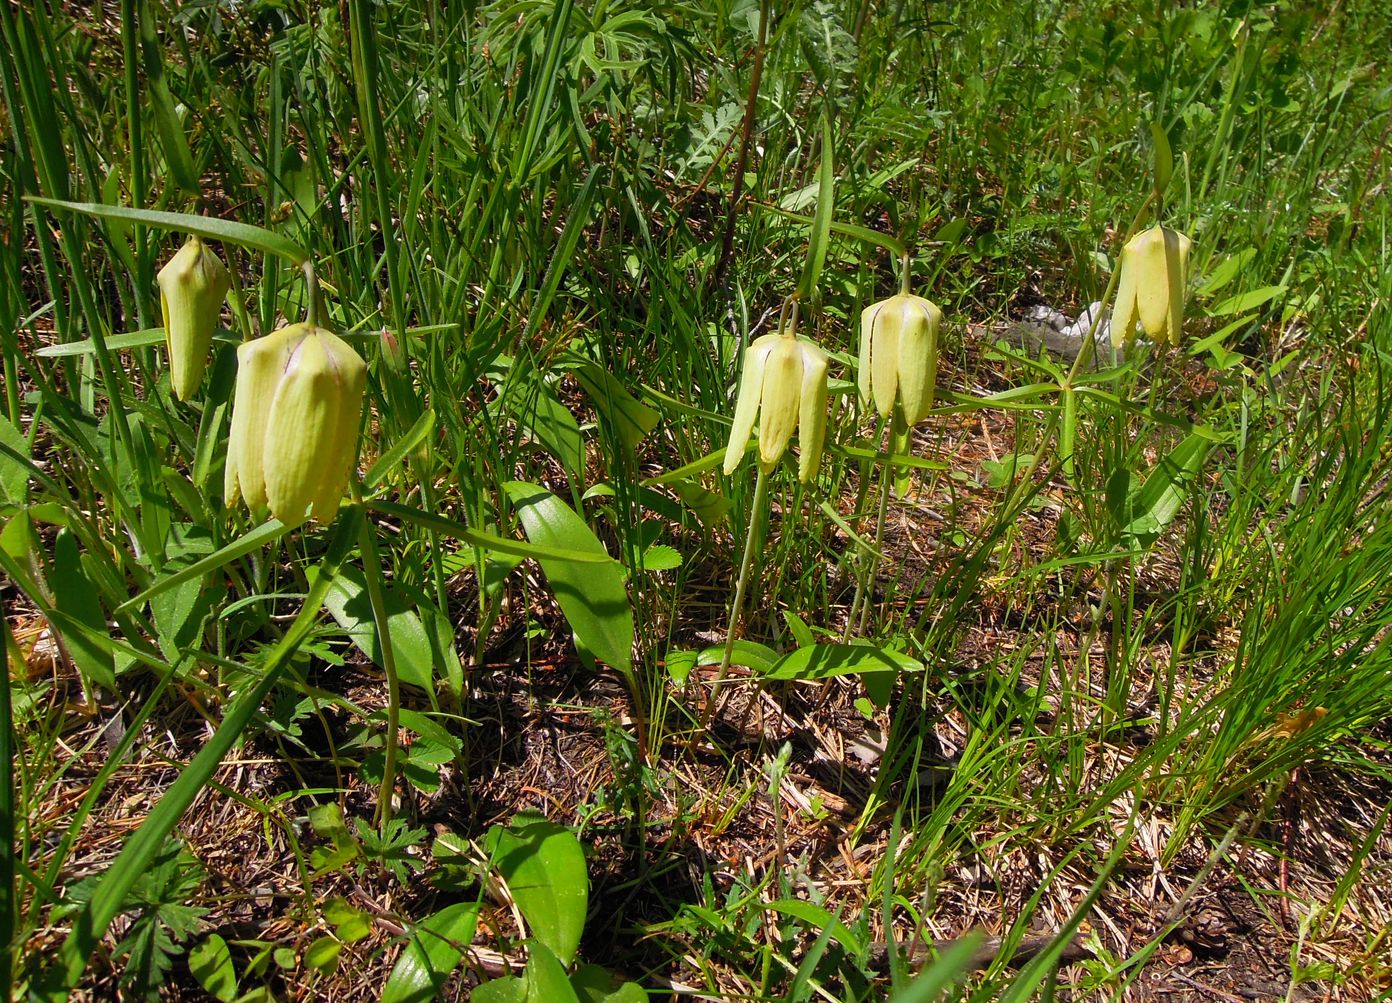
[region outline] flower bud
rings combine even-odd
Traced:
[[[1183,313],[1191,241],[1185,234],[1157,225],[1137,235],[1123,247],[1120,257],[1120,271],[1111,329],[1113,344],[1120,347],[1135,338],[1136,322],[1154,342],[1178,345],[1182,331]]]
[[[827,416],[827,380],[828,358],[819,347],[788,334],[768,334],[756,340],[745,352],[744,366],[723,469],[727,475],[733,472],[742,458],[755,424],[759,420],[758,454],[761,470],[770,473],[785,451],[794,431],[800,431],[799,480],[806,482],[817,472],[824,442]]]
[[[296,324],[239,346],[237,386],[228,449],[224,497],[230,505],[243,497],[252,510],[266,509],[287,525],[296,525],[307,517],[329,522],[335,515],[357,457],[358,436],[367,367],[355,350],[329,331],[307,324]]]
[[[915,425],[926,417],[933,405],[937,367],[938,337],[943,317],[941,310],[929,300],[905,292],[871,305],[863,311],[861,319],[862,330],[859,351],[858,386],[861,398],[874,405],[882,418],[887,418],[897,402],[905,426]]]
[[[231,278],[227,269],[213,251],[196,235],[189,237],[183,246],[157,275],[173,392],[180,400],[187,400],[196,392],[201,382],[222,304],[230,288]]]

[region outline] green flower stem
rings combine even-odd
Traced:
[[[387,680],[387,729],[384,741],[384,757],[383,774],[379,790],[376,822],[384,835],[392,816],[392,798],[395,788],[400,706],[400,690],[384,595],[381,559],[376,545],[375,530],[370,520],[363,518],[360,529],[360,548],[363,558],[367,591],[376,629],[382,666]],[[350,484],[355,503],[362,504],[361,483],[354,477]]]
[[[842,643],[849,643],[854,630],[863,632],[868,612],[869,603],[866,592],[878,569],[878,557],[882,543],[884,525],[893,475],[890,463],[886,459],[886,464],[880,475],[880,491],[877,508],[876,530],[873,550],[860,546],[857,562],[858,571],[856,591],[849,609]],[[878,437],[884,442],[884,450],[887,455],[892,452],[892,430],[885,420],[881,418]]]
[[[869,611],[872,604],[869,592],[878,570],[879,556],[882,552],[883,534],[891,488],[894,478],[892,461],[887,461],[881,472],[880,493],[876,518],[876,529],[874,545],[862,582],[865,593],[864,600],[861,606],[857,631],[863,635],[867,624]]]
[[[0,985],[8,987],[12,985],[13,956],[10,949],[14,938],[17,903],[15,891],[15,868],[14,813],[16,794],[14,779],[14,759],[9,664],[10,638],[8,624],[8,610],[0,605]]]
[[[307,288],[307,300],[306,321],[310,326],[319,327],[321,322],[320,302],[322,297],[319,281],[312,261],[307,260],[301,265]]]
[[[768,488],[768,479],[761,465],[758,470],[743,554],[727,627],[727,634],[719,668],[710,697],[704,710],[698,734],[707,730],[713,717],[719,693],[719,689],[727,675],[732,661],[737,626],[745,599],[757,543],[759,524],[767,506]]]
[[[1097,310],[1082,345],[1066,378],[1060,383],[1059,388],[1064,400],[1064,406],[1052,414],[1041,438],[1041,447],[1030,462],[1025,464],[1016,483],[1017,487],[1007,499],[1007,509],[1013,505],[1019,492],[1039,465],[1046,451],[1044,446],[1052,440],[1062,417],[1063,427],[1059,435],[1059,451],[1065,472],[1072,469],[1072,447],[1076,440],[1078,416],[1075,398],[1070,408],[1068,398],[1076,392],[1076,379],[1091,363],[1098,330],[1116,291],[1120,270],[1119,266],[1113,269]],[[1123,245],[1138,232],[1156,197],[1154,190],[1147,197],[1133,219],[1122,240]]]

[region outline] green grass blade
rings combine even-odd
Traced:
[[[293,241],[272,231],[254,225],[195,214],[138,209],[94,203],[73,202],[26,195],[27,201],[50,208],[83,214],[89,216],[140,224],[172,232],[181,232],[230,243],[283,258],[298,266],[310,260],[310,254]]]

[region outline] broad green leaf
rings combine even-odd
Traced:
[[[470,995],[470,1003],[527,1003],[527,983],[524,979],[513,976],[503,976],[477,986]]]
[[[571,979],[571,985],[579,1003],[648,1003],[648,994],[638,984],[631,982],[618,983],[616,977],[605,968],[595,965],[583,965]]]
[[[803,618],[790,610],[783,610],[783,617],[798,646],[808,646],[816,643],[811,629]]]
[[[901,653],[868,645],[827,643],[800,648],[782,657],[764,676],[769,679],[798,680],[817,680],[852,674],[861,676],[869,697],[881,708],[887,704],[894,682],[903,672],[924,670],[922,662]]]
[[[645,436],[653,430],[661,419],[660,413],[637,400],[615,376],[596,364],[588,362],[575,368],[574,375],[594,405],[602,421],[609,427],[627,450],[633,450]]]
[[[324,919],[334,926],[337,937],[345,943],[355,943],[370,934],[372,927],[371,920],[366,914],[352,906],[342,896],[334,896],[324,907]]]
[[[727,518],[732,506],[730,499],[724,495],[708,489],[698,481],[692,479],[672,482],[667,485],[684,505],[692,511],[701,524],[707,527],[723,522]]]
[[[0,416],[0,441],[7,449],[0,450],[0,501],[22,506],[28,498],[28,483],[31,465],[27,462],[30,458],[29,440],[7,419]]]
[[[51,208],[79,213],[90,216],[140,224],[167,231],[184,233],[235,244],[281,257],[298,267],[310,259],[310,254],[294,242],[275,232],[253,225],[201,215],[137,209],[93,203],[80,203],[25,195],[27,201]]]
[[[75,536],[67,530],[60,530],[54,542],[52,569],[49,576],[57,610],[98,635],[108,636],[108,629],[96,587],[84,569]],[[85,678],[109,690],[115,689],[114,661],[110,650],[84,631],[64,629],[60,621],[54,625],[61,633],[74,662]]]
[[[1189,435],[1162,460],[1138,489],[1134,489],[1128,500],[1129,521],[1123,527],[1123,536],[1134,538],[1140,547],[1150,547],[1177,515],[1184,498],[1213,446],[1211,439],[1196,432]]]
[[[409,507],[381,500],[373,500],[366,503],[369,509],[433,529],[445,536],[466,542],[486,550],[525,558],[600,565],[614,560],[605,552],[544,546],[535,543],[505,538],[483,531],[471,529],[450,519]]]
[[[178,662],[180,649],[197,646],[202,623],[212,610],[213,590],[204,588],[204,577],[188,578],[176,587],[158,594],[151,599],[150,606],[159,635],[160,649],[171,662]],[[177,569],[179,565],[194,562],[186,559],[165,566]]]
[[[539,440],[544,447],[559,461],[573,482],[582,484],[585,473],[585,453],[583,435],[574,417],[543,384],[537,382],[525,387],[519,387],[504,395],[503,402],[511,414]]]
[[[427,691],[433,691],[435,665],[437,658],[436,644],[426,631],[416,610],[430,601],[416,592],[408,598],[402,595],[399,586],[383,589],[390,637],[398,675],[401,681]],[[382,666],[382,655],[363,570],[354,566],[345,566],[339,573],[325,597],[325,607],[361,650],[378,666]]]
[[[532,935],[567,965],[573,961],[581,938],[588,908],[588,877],[583,849],[575,835],[568,829],[536,816],[520,815],[507,827],[494,825],[485,836],[484,844],[493,866],[503,878]]]
[[[188,957],[189,970],[201,986],[211,995],[224,1003],[230,1003],[237,997],[237,979],[230,950],[225,940],[214,932],[201,942],[190,949]]]
[[[565,966],[545,944],[533,941],[528,944],[529,956],[523,979],[526,985],[526,1003],[580,1003],[566,974]]]
[[[1285,285],[1272,285],[1253,290],[1233,296],[1215,305],[1208,311],[1211,316],[1217,317],[1245,313],[1285,293],[1287,288]]]
[[[414,927],[404,948],[386,982],[380,1003],[426,1003],[437,998],[448,978],[463,957],[463,949],[473,941],[479,907],[478,902],[454,903],[432,914]]]
[[[723,659],[724,645],[713,645],[700,651],[682,650],[668,651],[663,662],[669,674],[677,685],[683,685],[693,669],[699,666],[719,665]],[[760,675],[766,675],[780,659],[779,653],[764,645],[743,639],[736,639],[732,647],[731,664],[745,666]]]
[[[337,969],[342,946],[339,941],[328,935],[324,935],[314,940],[304,952],[304,961],[307,966],[322,974],[329,974]]]
[[[634,635],[632,611],[625,587],[625,572],[619,562],[582,566],[570,562],[542,558],[538,560],[579,645],[610,665],[626,672],[630,670]],[[586,524],[569,506],[544,488],[524,482],[508,482],[504,487],[531,542],[544,546],[608,556],[602,544]]]

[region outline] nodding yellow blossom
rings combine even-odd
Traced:
[[[296,324],[238,347],[239,367],[228,451],[224,494],[228,505],[242,497],[253,511],[268,508],[273,516],[290,526],[309,518],[323,522],[334,518],[358,455],[358,435],[366,378],[366,364],[352,348],[329,331],[309,324]]]
[[[907,427],[923,420],[933,407],[938,355],[938,338],[943,316],[941,310],[929,300],[907,293],[902,293],[871,305],[862,312],[858,374],[858,386],[861,398],[874,406],[882,418],[888,418],[897,401],[900,416]]]
[[[724,467],[725,474],[733,473],[742,458],[757,419],[759,424],[758,457],[761,469],[767,474],[779,462],[795,430],[800,433],[799,480],[808,481],[818,470],[824,441],[827,416],[827,380],[828,358],[820,348],[789,333],[768,334],[754,341],[745,352],[744,364]]]
[[[187,400],[195,393],[201,383],[222,305],[231,284],[230,274],[217,255],[196,236],[190,236],[182,247],[157,275],[173,393],[181,400]]]
[[[1116,299],[1111,326],[1113,344],[1120,347],[1135,338],[1137,323],[1149,338],[1158,343],[1179,344],[1182,331],[1183,314],[1191,240],[1182,233],[1157,225],[1133,237],[1122,249]]]

